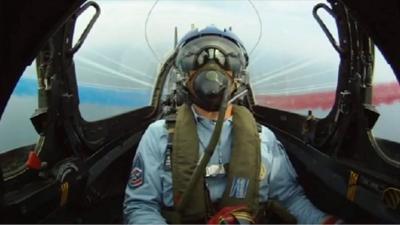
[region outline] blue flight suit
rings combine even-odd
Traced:
[[[127,184],[124,203],[124,222],[130,224],[136,223],[143,224],[165,224],[166,220],[161,216],[160,211],[163,206],[169,207],[173,206],[172,176],[170,170],[165,165],[168,134],[165,125],[165,120],[158,120],[150,125],[143,136],[137,150],[130,179]],[[263,126],[261,134],[261,149],[262,163],[265,167],[265,176],[261,177],[259,193],[260,202],[265,202],[269,199],[277,200],[293,214],[297,219],[299,223],[321,223],[327,215],[314,207],[304,194],[303,190],[296,180],[297,175],[290,162],[282,146],[273,133],[267,128]],[[220,140],[208,165],[215,165],[228,163],[230,159],[230,152],[232,148],[232,119],[227,119],[224,122]],[[201,155],[208,144],[216,122],[200,116],[195,113],[195,117],[197,122],[197,130],[199,138],[199,150]],[[221,175],[214,177],[206,177],[205,181],[209,191],[210,197],[213,202],[218,201],[222,196],[226,186],[227,176]]]

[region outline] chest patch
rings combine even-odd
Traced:
[[[134,188],[140,187],[144,182],[144,165],[143,160],[139,152],[138,155],[135,157],[132,170],[130,176],[129,185]]]
[[[260,181],[264,179],[265,178],[267,174],[267,170],[265,165],[263,164],[265,163],[261,163],[260,170],[259,179]]]
[[[229,196],[232,197],[240,199],[244,199],[246,197],[249,181],[249,179],[241,177],[234,177],[230,192]]]

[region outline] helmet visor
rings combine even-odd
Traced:
[[[233,42],[221,37],[215,36],[207,36],[198,38],[187,43],[187,44],[180,47],[176,60],[176,67],[184,73],[188,73],[196,70],[208,63],[215,63],[225,70],[234,72],[232,74],[237,74],[246,67],[246,59],[242,49]]]

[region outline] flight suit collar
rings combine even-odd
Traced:
[[[216,120],[213,120],[205,117],[197,113],[192,104],[191,109],[192,110],[196,123],[199,123],[209,129],[214,129],[216,122]],[[233,118],[231,115],[229,118],[225,119],[224,124],[225,125],[231,125],[233,120]]]

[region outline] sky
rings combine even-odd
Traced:
[[[111,86],[120,86],[128,88],[142,87],[149,87],[145,83],[152,84],[159,64],[173,51],[174,35],[174,27],[178,27],[178,36],[181,37],[190,30],[192,24],[201,29],[208,25],[214,25],[222,29],[232,27],[233,31],[239,36],[250,54],[250,64],[249,69],[253,74],[253,80],[258,80],[259,89],[262,89],[262,79],[275,70],[288,69],[294,73],[313,67],[331,74],[331,82],[324,81],[323,86],[328,84],[333,88],[336,84],[336,72],[339,61],[338,55],[329,44],[311,14],[312,8],[318,1],[253,1],[254,6],[248,1],[165,1],[161,0],[154,6],[155,1],[98,1],[102,9],[101,16],[95,25],[86,42],[76,57],[78,70],[92,70],[96,68],[104,73],[95,79],[83,72],[81,76],[83,82],[93,85],[98,80]],[[84,28],[93,12],[88,12],[78,19],[77,33]],[[293,74],[281,73],[274,75],[277,79]],[[134,75],[135,79],[128,79],[128,75]],[[318,58],[315,57],[315,49],[318,49]],[[141,78],[144,82],[136,80]],[[330,79],[325,76],[324,80]]]
[[[286,93],[301,93],[308,90],[330,90],[336,87],[339,58],[338,54],[332,47],[312,15],[312,6],[324,1],[308,0],[257,0],[253,1],[243,0],[224,1],[220,0],[184,0],[162,0],[158,1],[144,0],[103,0],[97,1],[101,8],[101,14],[84,44],[75,56],[76,67],[80,83],[93,87],[131,89],[151,89],[155,81],[155,77],[161,63],[173,51],[174,35],[174,27],[178,27],[178,36],[181,37],[190,30],[192,24],[201,29],[212,24],[220,28],[232,27],[233,31],[239,36],[250,54],[250,61],[249,70],[253,87],[256,93],[275,95],[280,95]],[[375,70],[380,75],[373,78],[378,82],[386,82],[393,81],[393,73],[379,54]],[[94,10],[90,8],[78,18],[74,39],[75,43],[93,14]],[[319,13],[337,39],[337,34],[334,21],[325,11]],[[290,80],[296,80],[295,87],[290,84]],[[34,77],[34,69],[27,72]]]

